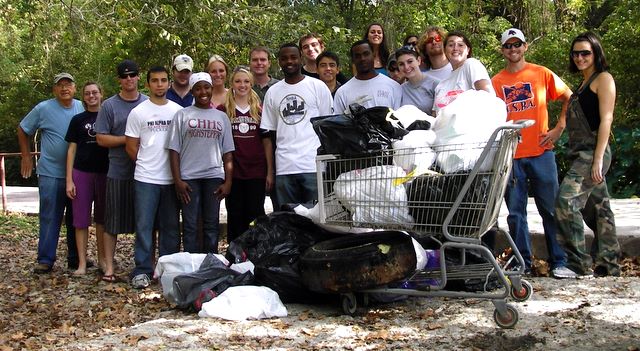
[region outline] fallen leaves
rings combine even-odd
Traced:
[[[62,346],[80,338],[97,332],[108,333],[155,318],[163,311],[171,308],[164,300],[157,284],[141,292],[132,289],[124,282],[110,284],[100,281],[97,269],[90,269],[86,276],[75,277],[66,268],[66,235],[61,234],[57,254],[59,259],[51,274],[36,275],[32,273],[37,247],[37,217],[14,215],[2,216],[2,225],[6,225],[14,220],[20,223],[15,228],[0,235],[0,265],[3,269],[0,278],[0,308],[3,312],[0,316],[0,351],[18,349],[30,350],[63,348]],[[116,260],[119,268],[117,273],[121,276],[126,276],[133,266],[133,236],[121,235],[119,239]],[[91,232],[88,253],[95,258],[95,235]],[[143,335],[129,338],[127,344],[135,344],[147,336]]]

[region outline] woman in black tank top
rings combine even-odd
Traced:
[[[558,278],[574,278],[593,275],[600,276],[621,274],[617,259],[620,253],[620,249],[617,239],[613,212],[611,210],[605,176],[611,164],[611,153],[608,142],[613,116],[616,92],[614,79],[607,71],[608,67],[602,46],[597,36],[590,32],[577,36],[572,42],[569,60],[569,70],[575,73],[580,72],[583,76],[583,81],[570,100],[567,115],[566,130],[569,134],[568,151],[571,166],[561,184],[556,204],[556,220],[558,227],[558,240],[567,253],[567,266],[554,275]],[[591,250],[585,249],[583,219],[593,231],[595,235]]]

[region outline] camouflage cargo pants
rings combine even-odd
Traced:
[[[591,177],[591,171],[593,151],[579,151],[560,187],[555,209],[558,232],[557,239],[567,253],[567,266],[579,274],[590,272],[595,259],[595,266],[600,266],[605,269],[609,275],[619,275],[618,257],[620,253],[620,247],[617,239],[614,215],[610,207],[609,195],[606,182],[595,184]],[[591,250],[586,250],[583,219],[594,232],[594,239]],[[608,146],[603,159],[603,173],[606,173],[611,161],[611,154]]]

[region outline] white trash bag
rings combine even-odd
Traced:
[[[352,214],[352,221],[357,225],[376,224],[399,224],[408,229],[412,228],[414,222],[408,210],[407,194],[404,185],[397,181],[405,178],[406,174],[404,170],[397,166],[385,165],[366,168],[343,173],[335,180],[334,187],[336,197]]]
[[[468,90],[461,94],[451,103],[441,110],[432,129],[436,135],[436,145],[432,147],[438,154],[436,161],[438,165],[446,174],[464,170],[471,170],[480,156],[481,147],[485,145],[496,128],[505,123],[507,116],[504,101],[489,93],[484,91]],[[489,154],[482,166],[483,171],[489,170],[493,159],[493,154]],[[456,150],[446,146],[460,144]]]
[[[408,173],[413,171],[413,175],[416,176],[423,174],[432,166],[436,158],[436,154],[430,146],[435,142],[436,136],[435,132],[431,130],[412,130],[400,140],[392,142],[392,146],[394,150],[393,157],[394,165],[401,167],[404,171]]]
[[[279,298],[278,294],[268,287],[247,285],[243,286],[236,286],[226,289],[222,294],[203,304],[201,309],[198,314],[201,317],[221,318],[227,320],[240,321],[250,319],[262,319],[276,317],[286,317],[288,313],[286,308]]]

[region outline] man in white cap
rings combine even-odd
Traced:
[[[74,79],[69,73],[62,72],[56,75],[53,81],[53,90],[54,98],[43,101],[36,105],[22,120],[17,129],[18,140],[21,153],[21,174],[24,179],[31,177],[33,166],[33,159],[31,152],[29,137],[33,135],[39,130],[41,134],[41,153],[37,166],[38,183],[40,200],[39,209],[39,235],[37,263],[34,269],[34,273],[47,273],[51,271],[56,259],[56,252],[63,215],[66,211],[65,223],[67,231],[68,259],[68,268],[76,270],[78,265],[78,259],[77,248],[75,244],[75,229],[73,225],[70,199],[66,195],[66,159],[68,144],[64,139],[69,123],[73,116],[84,111],[82,103],[73,97],[76,91]]]
[[[185,54],[183,54],[175,57],[172,68],[172,75],[173,79],[170,87],[165,97],[183,107],[187,107],[193,105],[193,96],[189,88],[189,79],[192,74],[193,68],[193,61],[191,57]]]
[[[534,125],[522,131],[522,141],[517,147],[513,168],[513,181],[508,183],[505,195],[505,201],[509,211],[508,222],[510,233],[525,261],[525,273],[530,272],[532,255],[526,208],[530,186],[540,215],[543,221],[550,266],[555,277],[560,274],[566,262],[566,255],[556,239],[556,228],[554,216],[555,199],[559,188],[557,171],[553,146],[560,137],[565,127],[565,116],[568,102],[572,92],[560,78],[547,68],[526,62],[524,56],[528,46],[524,35],[519,29],[511,28],[503,33],[501,39],[502,53],[507,62],[507,67],[492,78],[492,83],[498,97],[505,101],[509,120],[530,119],[536,121]],[[548,110],[548,100],[562,100],[562,109],[555,127],[549,131]]]

